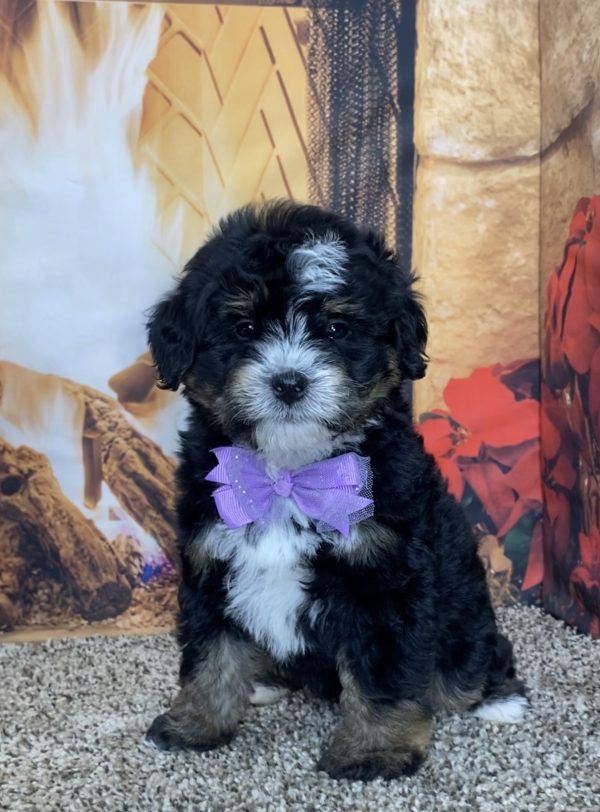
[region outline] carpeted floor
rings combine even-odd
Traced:
[[[0,810],[38,812],[170,810],[274,812],[285,810],[325,812],[399,810],[418,812],[513,810],[517,812],[600,812],[600,643],[581,636],[535,609],[515,608],[500,613],[501,624],[514,641],[521,672],[530,686],[534,708],[523,726],[502,726],[472,718],[448,716],[438,720],[429,762],[415,777],[388,783],[335,782],[313,770],[321,743],[335,725],[335,709],[292,696],[270,707],[252,709],[232,745],[208,754],[161,754],[143,743],[143,732],[157,711],[166,707],[176,687],[177,653],[171,636],[82,639],[39,644],[0,646]]]

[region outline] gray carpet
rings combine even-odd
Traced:
[[[12,812],[91,810],[161,810],[277,812],[283,810],[339,812],[343,810],[431,812],[466,810],[532,812],[600,811],[600,643],[578,635],[536,609],[515,608],[501,611],[501,624],[514,640],[521,672],[529,684],[535,708],[522,726],[501,726],[476,719],[451,716],[439,718],[429,761],[416,777],[387,783],[336,782],[313,770],[321,743],[335,724],[335,712],[330,706],[306,702],[301,696],[290,697],[273,706],[252,709],[233,744],[209,754],[161,754],[143,743],[143,732],[157,711],[167,706],[176,684],[177,653],[171,636],[83,639],[37,644],[0,646],[0,809]]]

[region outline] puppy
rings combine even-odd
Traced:
[[[277,202],[262,208],[248,207],[225,218],[188,264],[174,292],[154,309],[149,322],[149,341],[163,388],[182,388],[191,408],[187,429],[182,435],[177,487],[182,577],[179,595],[180,690],[169,711],[155,719],[146,736],[160,748],[209,750],[231,739],[257,684],[303,688],[315,696],[340,699],[341,719],[317,766],[333,777],[366,780],[414,773],[426,756],[435,711],[471,709],[488,720],[519,721],[528,707],[523,685],[515,676],[511,644],[497,630],[476,545],[467,522],[414,429],[401,384],[425,375],[427,325],[412,279],[379,236],[321,208]]]

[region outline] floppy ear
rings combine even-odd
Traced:
[[[148,340],[160,378],[159,388],[177,390],[185,374],[192,364],[195,356],[195,340],[186,311],[183,293],[179,291],[159,303],[151,313],[147,326]]]
[[[406,379],[414,380],[424,377],[428,360],[425,350],[428,336],[428,330],[426,318],[419,294],[412,289],[414,278],[410,276],[400,296],[395,299],[396,305],[396,311],[393,317],[394,337],[397,350],[398,366],[401,373]]]
[[[390,343],[396,350],[398,369],[404,379],[413,380],[424,377],[428,360],[425,350],[428,336],[427,322],[420,295],[414,290],[415,276],[403,268],[394,252],[387,247],[383,235],[373,230],[368,230],[365,234],[365,241],[375,255],[377,263],[392,277],[386,294],[389,305]]]

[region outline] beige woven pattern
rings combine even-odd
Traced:
[[[158,51],[148,70],[148,84],[144,99],[139,144],[131,143],[141,164],[149,164],[157,191],[157,207],[167,231],[176,234],[174,240],[156,240],[176,267],[194,251],[210,227],[222,215],[252,200],[279,197],[307,200],[308,159],[307,154],[307,61],[308,21],[306,9],[187,3],[166,5]],[[19,50],[31,32],[36,13],[35,0],[0,0],[0,70],[9,72],[12,81],[20,83],[9,68],[12,53]],[[105,42],[95,3],[82,2],[63,6],[92,66]],[[130,25],[145,8],[131,2]]]
[[[307,198],[306,117],[307,86],[305,60],[306,12],[300,9],[262,8],[251,6],[219,6],[204,4],[179,4],[167,6],[158,53],[149,68],[140,143],[143,157],[152,164],[159,195],[159,205],[167,218],[184,217],[182,254],[189,256],[210,227],[220,216],[250,200],[277,197]]]

